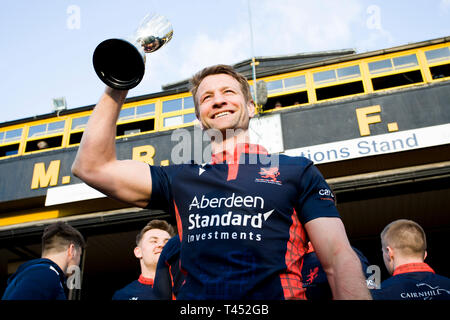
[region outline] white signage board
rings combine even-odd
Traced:
[[[317,145],[286,150],[284,153],[290,156],[303,156],[312,160],[315,164],[319,164],[357,158],[391,153],[411,150],[441,145],[450,144],[450,124],[440,125],[385,134],[365,137]]]

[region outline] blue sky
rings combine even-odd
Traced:
[[[360,52],[376,50],[450,35],[450,0],[400,0],[382,1],[350,0],[191,0],[129,0],[125,1],[87,0],[43,0],[39,1],[2,0],[0,15],[0,38],[2,42],[0,53],[0,82],[1,104],[0,123],[52,112],[52,98],[65,96],[69,109],[95,104],[104,90],[104,85],[97,77],[92,66],[92,54],[98,44],[108,38],[125,38],[133,33],[141,20],[147,13],[156,12],[167,16],[174,26],[173,40],[157,52],[148,55],[145,76],[139,86],[129,92],[130,97],[161,91],[161,85],[185,79],[203,67],[218,63],[232,64],[250,58],[252,54],[248,18],[248,1],[251,6],[255,56],[268,56],[338,49],[353,48]]]

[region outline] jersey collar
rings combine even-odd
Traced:
[[[404,264],[397,267],[394,271],[393,276],[395,276],[400,274],[416,272],[428,272],[435,273],[434,271],[428,264],[424,263],[407,263],[409,264]]]
[[[139,277],[138,281],[142,284],[146,285],[150,285],[153,286],[154,280],[151,278],[147,278],[145,277],[141,274]]]
[[[212,154],[211,163],[212,165],[226,162],[230,164],[231,163],[238,163],[239,160],[242,153],[251,154],[263,154],[267,155],[268,153],[266,149],[262,146],[257,144],[243,143],[236,144],[233,154],[231,153],[225,150],[225,151],[214,154]]]

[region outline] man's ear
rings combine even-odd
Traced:
[[[394,250],[389,246],[386,247],[388,253],[389,259],[392,260],[393,260],[394,256]]]
[[[71,258],[75,257],[76,253],[76,248],[74,244],[72,242],[68,247],[67,252],[69,259],[73,259]]]
[[[249,102],[247,104],[247,108],[249,116],[249,118],[253,118],[255,114],[256,108],[255,104],[253,100],[249,100]]]
[[[136,258],[141,259],[142,257],[142,251],[140,247],[138,246],[134,248],[134,254]]]
[[[423,260],[425,260],[427,256],[427,252],[425,249]]]

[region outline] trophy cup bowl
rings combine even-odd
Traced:
[[[100,43],[96,48],[93,55],[93,63],[95,71],[99,78],[107,85],[112,88],[122,90],[128,90],[137,86],[141,81],[145,72],[146,53],[154,52],[171,40],[173,33],[173,29],[171,23],[163,16],[155,14],[153,15],[147,15],[142,21],[134,35],[128,40],[115,38],[106,40]]]

